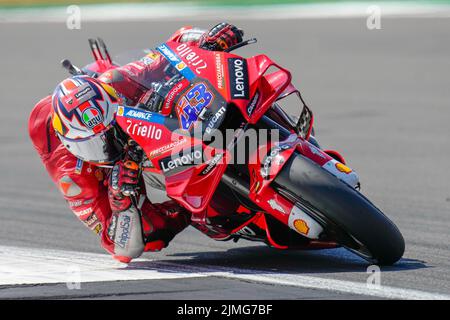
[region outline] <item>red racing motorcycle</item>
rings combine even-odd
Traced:
[[[164,74],[158,82],[164,92],[162,106],[158,113],[140,108],[121,106],[116,113],[116,122],[141,152],[140,165],[146,186],[165,190],[167,196],[175,200],[192,213],[192,226],[215,240],[235,240],[244,239],[263,242],[278,249],[318,249],[344,247],[372,263],[391,265],[399,260],[404,252],[404,240],[398,228],[375,206],[359,192],[359,180],[357,174],[345,164],[345,160],[336,152],[322,150],[313,136],[313,114],[304,102],[300,93],[291,82],[291,73],[264,54],[246,58],[228,52],[256,40],[252,38],[224,52],[210,52],[184,43],[166,42],[155,49],[165,60]],[[89,40],[97,61],[83,69],[85,73],[96,74],[114,67],[103,41]],[[284,102],[293,98],[300,115],[295,118],[288,115]],[[72,73],[82,72],[66,60],[62,63]]]

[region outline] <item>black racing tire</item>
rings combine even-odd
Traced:
[[[392,265],[402,257],[405,247],[403,236],[393,222],[386,217],[381,211],[359,192],[342,181],[309,159],[296,152],[287,162],[273,182],[275,189],[284,191],[294,197],[296,202],[309,210],[321,224],[325,224],[325,231],[332,229],[338,243],[356,253],[372,263],[383,265]]]

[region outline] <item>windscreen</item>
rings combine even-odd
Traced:
[[[121,65],[121,68],[127,71],[127,77],[141,86],[146,89],[154,88],[155,84],[163,84],[169,81],[175,77],[179,78],[183,77],[179,70],[160,52],[158,48],[156,49],[151,49],[133,50],[119,55],[115,57],[115,63]]]
[[[203,121],[202,132],[209,134],[219,127],[225,117],[227,107],[225,99],[221,95],[208,79],[196,76],[191,68],[165,43],[152,50],[142,50],[141,53],[145,55],[137,60],[139,63],[129,62],[121,67],[129,71],[127,76],[151,92],[158,95],[162,105],[158,105],[158,112],[165,116],[169,116],[164,123],[172,129],[180,129],[191,134],[199,119]],[[127,58],[132,57],[129,54]],[[176,124],[173,122],[176,118]],[[139,72],[135,72],[137,68]],[[157,112],[150,109],[150,111]]]

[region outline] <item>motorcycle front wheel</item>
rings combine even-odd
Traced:
[[[303,210],[324,226],[326,237],[333,240],[372,263],[383,265],[392,265],[402,257],[405,247],[404,239],[399,230],[392,221],[387,218],[381,211],[359,192],[342,181],[309,159],[296,152],[290,158],[273,182],[274,187],[284,196],[286,196]]]

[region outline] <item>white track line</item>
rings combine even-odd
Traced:
[[[86,282],[98,282],[126,280],[140,280],[173,279],[200,277],[218,277],[276,285],[282,285],[360,295],[392,299],[405,299],[450,300],[450,295],[384,286],[378,287],[368,287],[365,283],[328,279],[302,275],[233,268],[183,265],[175,262],[162,262],[138,259],[127,267],[123,264],[114,261],[109,255],[56,250],[0,246],[0,285],[36,284]]]
[[[179,3],[167,3],[163,4],[153,3],[80,5],[80,12],[81,22],[118,21],[139,21],[188,19],[192,21],[232,19],[236,20],[268,20],[291,19],[308,19],[369,17],[371,13],[370,8],[375,4],[381,9],[381,17],[422,17],[426,18],[445,17],[450,17],[450,6],[445,4],[430,4],[425,2],[381,2],[350,2],[307,4],[283,4],[248,6],[201,6],[193,4]],[[66,6],[61,7],[0,9],[0,22],[17,23],[40,22],[65,22],[69,16]]]
[[[23,248],[15,247],[0,246],[0,285],[36,284],[45,283],[63,283],[76,281],[85,282],[132,280],[171,279],[197,277],[204,277],[208,275],[197,274],[190,272],[185,273],[181,272],[167,272],[162,268],[158,270],[149,268],[143,269],[138,269],[126,268],[126,265],[117,262],[109,255],[56,250]]]

